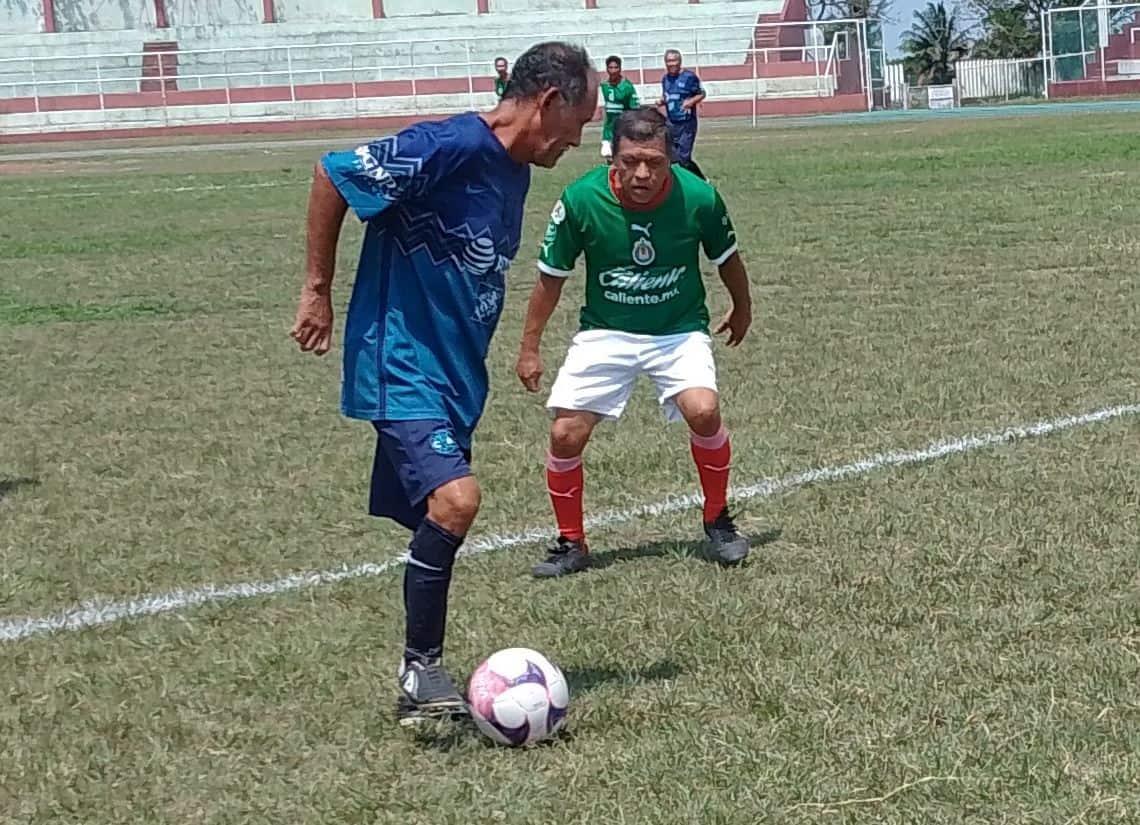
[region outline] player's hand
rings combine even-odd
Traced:
[[[531,393],[538,392],[544,370],[540,353],[535,350],[524,350],[520,352],[516,366],[516,373],[524,386]]]
[[[305,352],[311,351],[318,355],[323,355],[330,350],[333,322],[333,314],[330,294],[316,291],[307,286],[302,291],[296,315],[295,323],[290,332],[290,336],[297,341],[301,350]]]
[[[717,335],[728,332],[728,337],[726,341],[726,346],[733,347],[739,345],[746,335],[750,327],[752,319],[751,314],[751,307],[738,307],[734,306],[715,329]]]

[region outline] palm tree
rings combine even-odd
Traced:
[[[907,73],[920,85],[941,85],[951,83],[955,76],[955,62],[968,54],[970,47],[969,39],[954,7],[948,11],[943,1],[927,3],[926,8],[915,12],[913,25],[903,36],[901,45],[906,55],[904,62]]]

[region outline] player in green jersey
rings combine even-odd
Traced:
[[[496,75],[494,80],[496,99],[502,99],[506,90],[509,81],[508,62],[506,58],[500,56],[495,59],[494,64]]]
[[[671,143],[665,117],[652,108],[621,113],[614,126],[614,166],[596,168],[567,187],[552,212],[539,257],[540,278],[531,295],[516,372],[528,391],[538,392],[543,371],[540,338],[580,255],[585,254],[586,284],[579,331],[555,380],[547,406],[553,411],[546,479],[560,534],[548,558],[532,569],[537,577],[559,576],[588,566],[583,516],[583,452],[597,423],[621,416],[639,375],[650,377],[668,420],[685,419],[705,501],[703,519],[712,557],[726,564],[739,563],[749,553],[748,540],[740,535],[728,511],[727,496],[731,449],[722,421],[699,252],[716,265],[733,305],[714,331],[728,333],[727,345],[738,346],[750,328],[752,311],[747,275],[737,249],[736,234],[722,199],[712,185],[671,162]]]
[[[604,119],[601,148],[601,154],[606,163],[611,163],[613,155],[612,146],[614,124],[623,112],[636,109],[640,106],[636,90],[632,83],[622,75],[622,59],[616,55],[610,55],[606,60],[607,82],[600,84],[604,100]]]

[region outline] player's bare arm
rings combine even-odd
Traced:
[[[747,273],[739,253],[734,253],[718,267],[719,275],[731,298],[732,306],[715,330],[717,335],[728,331],[727,346],[734,347],[740,344],[749,330],[752,320],[752,306]]]
[[[516,369],[516,373],[526,389],[531,393],[539,391],[542,374],[544,370],[540,351],[541,339],[550,318],[560,299],[565,279],[545,274],[541,274],[530,297]]]
[[[703,91],[686,99],[682,104],[682,108],[689,110],[693,109],[707,98],[707,94]]]
[[[322,165],[317,163],[308,203],[306,274],[291,335],[302,351],[311,351],[318,355],[327,354],[331,345],[333,318],[331,291],[335,270],[337,243],[348,205],[329,178]]]

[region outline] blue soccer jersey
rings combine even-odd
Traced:
[[[367,225],[345,329],[342,410],[349,417],[377,421],[440,420],[450,422],[461,445],[469,449],[471,434],[483,411],[489,387],[485,358],[502,309],[506,272],[519,249],[524,203],[530,180],[529,166],[514,162],[482,118],[470,112],[439,122],[423,123],[350,151],[327,154],[322,161],[326,173],[354,212]]]
[[[667,118],[674,123],[679,123],[697,119],[697,114],[695,108],[687,110],[682,107],[684,101],[703,92],[700,80],[695,73],[687,69],[681,71],[678,75],[672,76],[667,73],[662,77],[662,91],[666,106]]]

